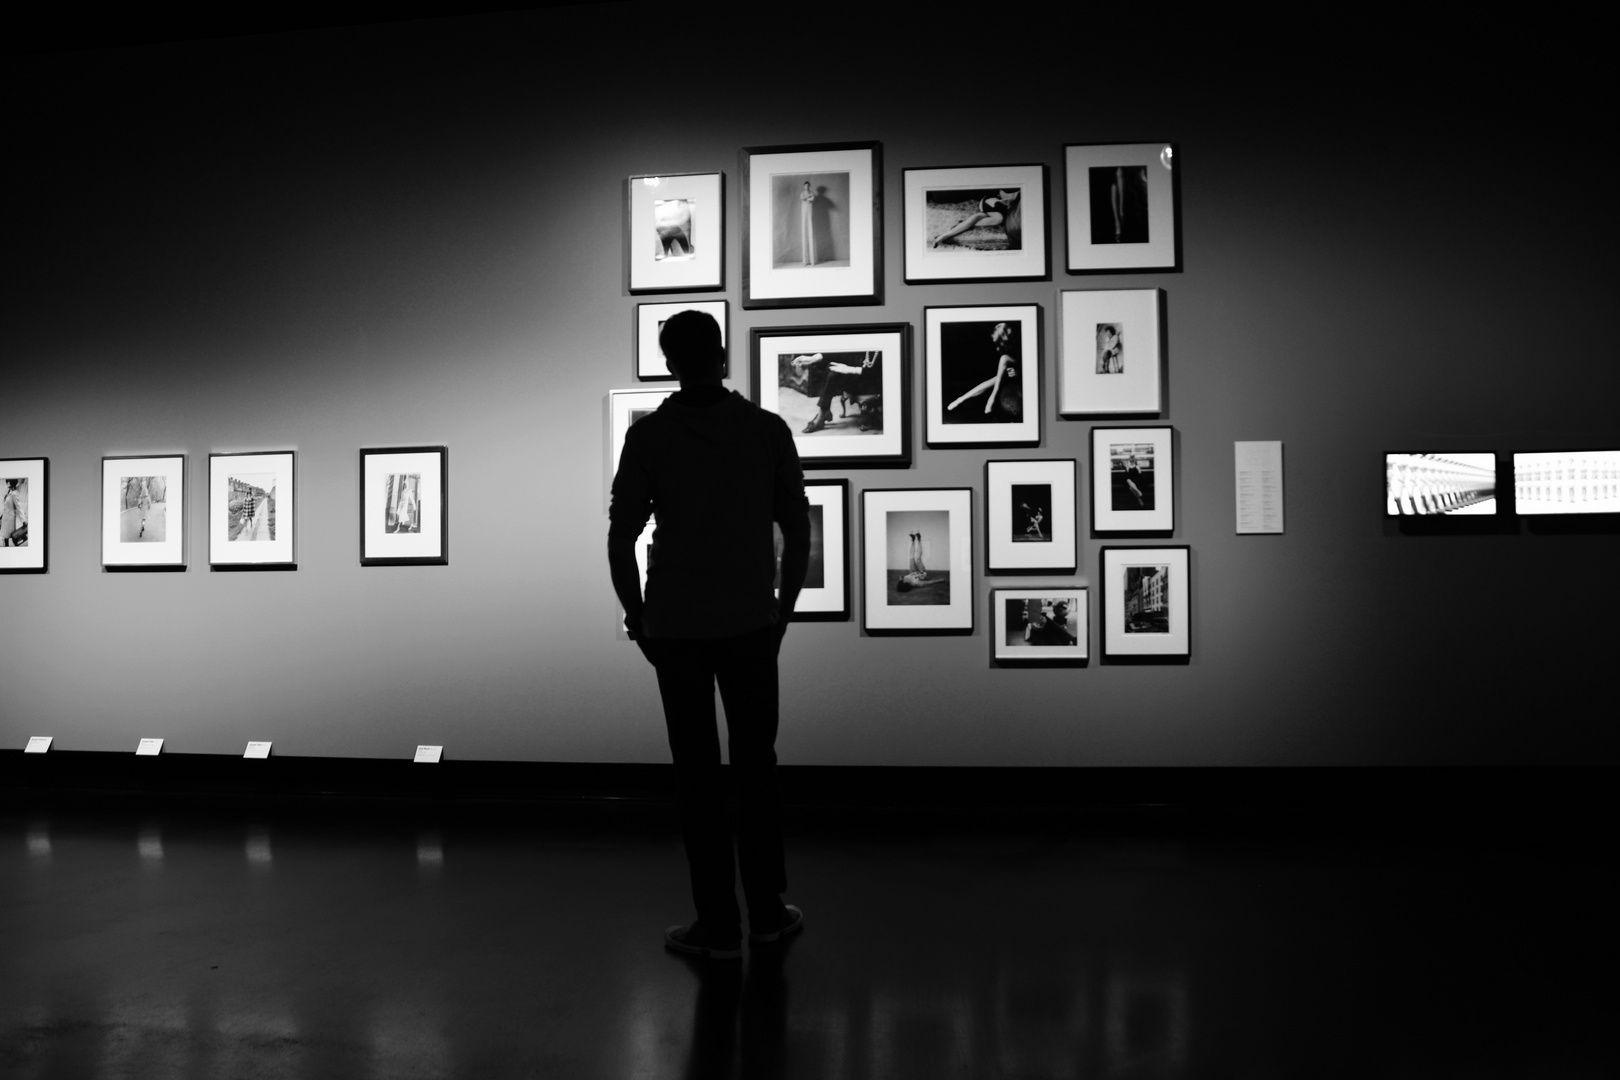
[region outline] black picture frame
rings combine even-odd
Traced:
[[[1157,545],[1153,546],[1105,546],[1099,550],[1100,656],[1106,664],[1188,664],[1191,654],[1192,614],[1192,561],[1190,545]],[[1167,571],[1155,590],[1152,583],[1158,569]],[[1142,572],[1133,580],[1131,576],[1133,570]]]
[[[812,515],[811,568],[793,616],[794,622],[847,622],[851,616],[850,482],[843,478],[807,478],[804,483]],[[776,535],[780,540],[780,529],[776,526]]]
[[[992,663],[999,667],[1085,667],[1090,659],[1089,620],[1089,586],[1066,584],[992,589],[990,596],[989,634]]]
[[[205,501],[210,571],[296,570],[296,524],[298,509],[297,474],[297,452],[292,450],[209,453],[208,489]],[[258,496],[268,502],[268,509],[253,508],[256,512],[249,524],[257,524],[259,533],[272,532],[279,533],[263,551],[254,550],[258,545],[243,545],[239,551],[229,542],[230,478],[218,475],[218,466],[238,462],[238,473],[245,473],[251,466],[250,459],[265,459],[264,468],[274,472],[276,481],[270,492]]]
[[[1035,459],[988,459],[985,464],[985,553],[987,574],[998,576],[1033,574],[1073,574],[1078,568],[1078,495],[1079,467],[1075,458]],[[1020,498],[1020,487],[1031,489]]]
[[[187,540],[188,455],[183,453],[103,456],[100,504],[102,566],[105,572],[184,572],[188,567],[189,547]],[[139,481],[138,495],[132,484]]]
[[[999,165],[913,168],[902,169],[904,283],[909,284],[1051,281],[1049,229],[1051,219],[1049,169],[1043,162]],[[1011,189],[1018,192],[1010,207],[997,205]],[[976,214],[990,214],[990,225],[982,225],[970,219]],[[965,225],[967,230],[940,242],[939,237]]]
[[[742,302],[744,309],[882,304],[884,288],[883,237],[882,146],[877,140],[743,148],[740,153],[742,236]],[[801,220],[801,228],[776,228],[796,206]],[[801,187],[808,188],[808,196],[794,194]]]
[[[448,446],[424,446],[364,448],[359,451],[359,518],[360,564],[365,567],[449,565]],[[390,483],[391,478],[410,477],[416,482],[408,487]],[[406,505],[415,528],[406,524]],[[404,471],[388,472],[388,465]],[[423,478],[431,478],[433,483],[423,483]]]
[[[720,172],[633,175],[625,181],[624,252],[627,291],[633,295],[724,290],[725,281],[725,174]],[[687,221],[692,235],[683,237],[687,252],[668,259],[671,244],[655,220],[657,204],[693,200],[698,208],[698,222]],[[676,248],[683,242],[675,239]]]
[[[1066,214],[1066,265],[1069,274],[1177,272],[1182,269],[1179,148],[1173,142],[1135,142],[1131,143],[1076,143],[1064,145]]]
[[[865,489],[862,494],[863,632],[870,636],[901,635],[965,635],[973,632],[974,563],[973,490],[967,487],[937,487],[933,488]]]
[[[911,325],[907,323],[877,323],[825,326],[754,327],[750,332],[750,394],[756,404],[783,417],[791,429],[804,468],[905,468],[911,464]],[[835,400],[838,414],[818,428],[812,423],[822,412],[820,399],[827,396],[826,414],[833,414]],[[857,367],[865,367],[868,373],[852,374]],[[833,365],[842,365],[847,371],[836,371]],[[835,376],[844,382],[830,385]],[[896,364],[889,354],[899,354]]]
[[[50,527],[49,459],[45,457],[22,457],[0,460],[0,574],[40,574],[48,572]]]
[[[1041,305],[1029,303],[997,305],[940,305],[924,307],[924,402],[925,442],[929,448],[1036,447],[1041,444],[1045,408]],[[999,407],[1010,400],[1016,405],[1016,417]]]
[[[1091,536],[1169,537],[1174,534],[1176,491],[1176,433],[1172,425],[1135,425],[1131,426],[1100,426],[1091,428]]]

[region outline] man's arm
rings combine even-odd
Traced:
[[[622,607],[626,614],[625,623],[627,631],[637,636],[641,633],[643,604],[639,571],[635,557],[635,539],[624,541],[610,532],[608,547],[608,560],[613,587]]]
[[[803,473],[791,432],[778,418],[778,442],[780,456],[774,496],[773,518],[782,529],[783,539],[777,627],[779,644],[792,617],[808,571],[810,540],[809,506],[804,492]]]
[[[635,556],[635,546],[650,516],[651,502],[647,478],[631,450],[631,439],[627,437],[612,484],[609,513],[608,558],[612,585],[626,615],[626,629],[633,635],[640,635],[642,627],[643,605],[640,576]]]

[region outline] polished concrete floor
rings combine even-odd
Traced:
[[[0,1075],[9,1079],[118,1077],[823,1078],[1591,1078],[1620,1076],[1620,989],[1615,848],[1538,830],[1435,821],[1132,811],[1029,813],[794,811],[788,898],[806,909],[807,930],[786,949],[753,949],[740,965],[688,961],[660,949],[662,926],[688,918],[682,854],[666,807],[597,805],[453,816],[414,806],[337,811],[59,806],[16,803],[0,810]]]

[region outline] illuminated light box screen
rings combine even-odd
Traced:
[[[1391,453],[1386,455],[1386,516],[1433,516],[1492,515],[1497,513],[1496,462],[1494,453],[1463,453],[1431,454]]]
[[[1520,515],[1541,514],[1597,514],[1620,513],[1620,450],[1514,453],[1513,458],[1513,480],[1515,509]]]

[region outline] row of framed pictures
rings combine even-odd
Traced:
[[[360,561],[363,566],[448,564],[448,450],[443,445],[360,450]],[[290,450],[209,455],[207,520],[210,564],[214,569],[295,569],[296,453]],[[187,565],[185,524],[187,455],[103,456],[100,501],[101,565],[110,570],[181,570]],[[0,521],[0,572],[46,572],[48,545],[48,458],[0,460],[0,483],[5,492]]]
[[[881,303],[883,290],[882,177],[881,143],[872,141],[746,148],[740,152],[743,304],[749,308]],[[1050,280],[1048,166],[1035,164],[903,169],[904,279],[908,283]],[[1173,145],[1165,143],[1068,144],[1064,148],[1067,260],[1069,273],[1175,270],[1180,266]],[[625,226],[629,292],[717,291],[725,285],[725,175],[717,172],[634,176],[627,180]]]
[[[862,625],[869,635],[972,633],[974,553],[971,488],[869,489],[862,492]],[[1118,659],[1186,658],[1189,651],[1190,548],[1183,546],[1101,548],[1102,655]],[[1040,572],[1075,572],[1077,565],[1072,509],[1075,461],[987,462],[987,572],[993,575]],[[1068,584],[993,590],[993,657],[1005,663],[1084,663],[1089,655],[1089,587]],[[807,479],[811,527],[809,568],[795,614],[797,621],[846,621],[851,614],[849,484],[847,479]],[[1066,491],[1070,510],[1066,532],[1042,519],[1038,505],[1062,506]],[[644,577],[654,524],[649,523],[638,545],[638,560]]]
[[[923,309],[925,371],[933,393],[928,402],[928,445],[1034,445],[1038,443],[1043,380],[1041,308],[1037,303],[928,306]],[[1061,415],[1141,415],[1161,412],[1165,357],[1165,292],[1156,288],[1064,291],[1058,294],[1057,412]],[[830,378],[840,364],[867,363],[866,378],[860,382],[867,395],[893,394],[908,382],[912,331],[909,323],[880,324],[754,328],[749,334],[752,381],[756,397],[773,393],[788,403],[780,412],[810,416],[827,384],[843,387],[854,381]],[[640,382],[674,381],[657,341],[664,323],[678,311],[700,310],[716,318],[724,343],[730,339],[727,300],[637,304],[634,371]]]

